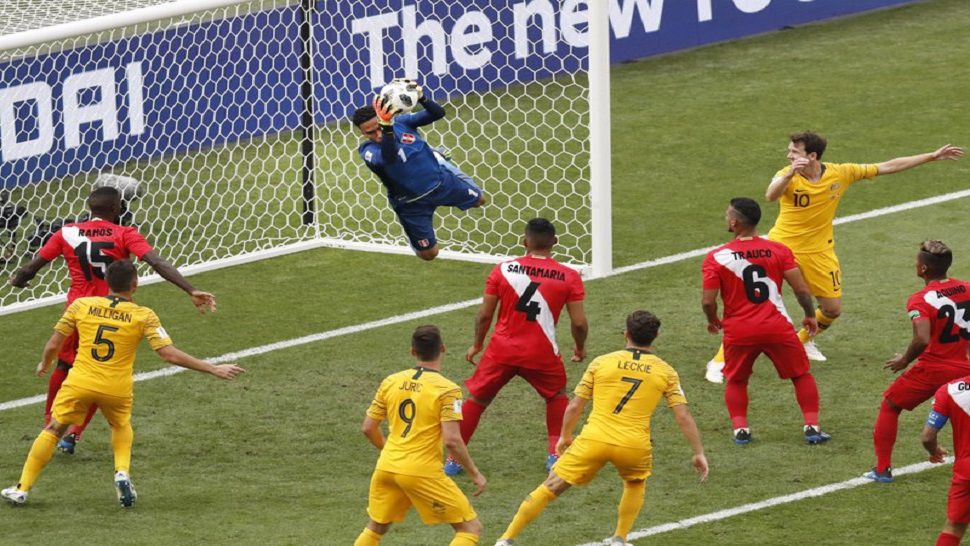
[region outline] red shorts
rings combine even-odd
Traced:
[[[545,368],[529,368],[499,363],[483,355],[472,376],[465,381],[465,385],[471,395],[480,400],[491,400],[514,376],[519,376],[526,380],[544,399],[549,399],[564,391],[567,384],[567,379],[564,367],[561,362],[556,366]]]
[[[788,379],[800,376],[810,371],[810,365],[804,349],[795,332],[791,331],[790,335],[778,336],[777,340],[772,342],[760,342],[753,344],[747,344],[735,342],[725,342],[724,349],[725,364],[723,372],[727,381],[740,382],[747,382],[753,371],[753,364],[760,354],[766,354],[773,363],[780,379]]]
[[[917,360],[915,364],[893,381],[884,393],[884,398],[903,409],[912,410],[927,400],[933,397],[937,389],[945,384],[968,375],[970,371],[966,366],[950,366],[935,364],[928,365]]]
[[[64,342],[58,354],[58,360],[63,361],[71,366],[74,363],[78,349],[79,339],[76,329]]]
[[[952,480],[948,495],[947,510],[947,519],[955,523],[970,523],[970,481],[958,478],[954,476]]]

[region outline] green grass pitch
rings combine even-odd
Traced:
[[[931,150],[945,143],[970,144],[965,74],[970,70],[969,12],[962,0],[938,0],[614,67],[613,80],[614,261],[619,267],[724,241],[723,210],[728,198],[744,194],[760,198],[771,175],[783,164],[787,133],[813,127],[830,138],[825,160],[867,162]],[[416,324],[441,325],[449,353],[443,373],[457,382],[472,372],[460,357],[471,340],[474,307],[242,359],[249,373],[230,385],[192,372],[136,384],[133,478],[141,496],[135,509],[124,512],[113,499],[111,454],[106,423],[97,416],[75,457],[56,455],[23,508],[0,507],[0,543],[251,544],[350,544],[364,523],[368,482],[377,453],[357,430],[381,377],[409,365],[408,338]],[[767,362],[760,363],[751,386],[751,421],[757,440],[748,447],[733,446],[721,388],[703,381],[703,367],[719,341],[706,333],[700,308],[700,257],[587,283],[591,356],[619,348],[624,313],[637,308],[649,308],[664,320],[657,352],[678,369],[712,463],[710,482],[698,485],[689,465],[689,451],[666,409],[654,416],[654,472],[636,528],[653,526],[854,478],[872,465],[871,430],[882,392],[891,379],[881,363],[910,339],[904,299],[921,286],[913,267],[916,244],[927,237],[942,238],[955,249],[954,277],[970,278],[970,218],[963,199],[839,226],[836,231],[846,290],[843,317],[818,342],[830,361],[813,366],[822,397],[822,424],[835,438],[825,446],[809,447],[802,442],[799,415],[790,384],[778,381]],[[192,282],[219,295],[220,312],[200,318],[176,288],[154,284],[138,291],[139,302],[154,308],[179,346],[201,356],[212,356],[478,297],[489,266],[455,262],[422,263],[412,257],[320,250],[198,275]],[[901,478],[891,486],[870,485],[643,539],[635,544],[930,544],[944,521],[949,466]],[[515,381],[486,413],[469,449],[491,482],[488,492],[472,501],[487,528],[480,544],[490,544],[501,534],[522,498],[544,478],[544,405],[526,384]],[[613,470],[606,470],[589,487],[572,489],[521,535],[519,544],[574,545],[609,535],[621,486]],[[31,373],[60,308],[54,306],[0,318],[0,403],[42,393],[47,385]],[[970,159],[931,166],[852,187],[840,208],[842,216],[970,187]],[[42,418],[39,404],[0,412],[0,486],[14,482]],[[414,513],[387,536],[384,544],[446,544],[452,534],[447,527],[424,527]],[[897,467],[925,460],[917,436],[927,408],[903,415],[895,455]],[[159,369],[162,363],[144,349],[136,370]],[[763,228],[770,227],[778,208],[768,203]],[[572,385],[585,366],[567,364]],[[568,345],[568,324],[561,325],[560,345]]]

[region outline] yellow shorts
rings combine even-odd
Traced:
[[[624,447],[584,438],[580,436],[570,446],[553,467],[552,472],[571,485],[583,485],[589,483],[602,467],[608,462],[613,463],[623,481],[644,480],[651,475],[652,465],[652,453],[650,449]]]
[[[439,477],[421,477],[398,474],[376,469],[371,479],[367,511],[370,518],[380,524],[403,521],[410,507],[414,506],[420,517],[425,524],[457,523],[474,520],[477,516],[466,496],[451,479],[443,474]]]
[[[52,418],[59,423],[75,425],[81,425],[92,403],[97,406],[113,428],[130,424],[132,407],[132,397],[120,397],[107,395],[65,383],[61,387],[57,394],[52,407]]]
[[[796,261],[814,297],[829,298],[842,298],[841,273],[840,264],[835,252],[831,251],[795,255]]]

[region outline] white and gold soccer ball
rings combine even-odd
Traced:
[[[404,79],[394,79],[383,87],[380,92],[380,96],[396,110],[400,113],[407,113],[412,111],[417,105],[421,95],[420,87],[418,83],[412,80]]]

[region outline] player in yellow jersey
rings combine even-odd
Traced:
[[[450,546],[473,546],[477,544],[483,527],[466,496],[444,472],[442,442],[453,458],[463,465],[476,487],[475,497],[486,489],[486,480],[474,464],[460,435],[461,405],[461,388],[441,375],[444,347],[439,329],[431,325],[418,327],[412,335],[411,353],[416,359],[416,366],[389,376],[382,382],[367,412],[361,430],[381,453],[371,480],[367,510],[370,520],[354,542],[354,546],[377,546],[392,524],[403,520],[413,505],[426,525],[448,523],[456,530]],[[388,420],[388,437],[383,436],[380,424]]]
[[[15,504],[23,504],[40,473],[51,459],[58,441],[71,425],[81,424],[91,404],[97,404],[109,423],[116,472],[114,479],[120,503],[126,507],[132,506],[137,496],[130,478],[131,453],[133,434],[130,421],[132,408],[133,368],[137,346],[144,337],[162,359],[179,366],[211,374],[222,379],[231,379],[245,371],[234,364],[214,365],[191,356],[176,348],[153,311],[132,302],[132,295],[137,287],[137,270],[129,260],[117,260],[106,268],[109,295],[75,299],[54,327],[55,331],[45,346],[42,359],[37,368],[37,376],[43,376],[54,361],[64,341],[77,331],[79,342],[77,356],[73,368],[54,400],[52,418],[35,440],[25,462],[20,480],[15,486],[2,490],[0,495]]]
[[[677,373],[671,366],[653,354],[653,343],[659,332],[660,320],[648,311],[635,311],[627,317],[625,335],[627,345],[625,349],[601,356],[591,362],[574,392],[576,396],[568,404],[557,450],[561,457],[553,467],[547,479],[526,497],[496,546],[510,546],[526,525],[539,516],[547,505],[572,486],[587,484],[608,461],[614,465],[625,485],[618,509],[618,523],[609,544],[622,546],[643,504],[647,477],[651,475],[652,457],[650,434],[650,417],[662,397],[673,412],[675,420],[693,450],[692,464],[704,482],[708,474],[708,466],[699,432],[687,406]],[[573,431],[590,399],[594,404],[589,419],[579,436],[573,442]]]
[[[779,201],[780,210],[774,226],[767,235],[769,239],[783,243],[793,251],[798,265],[818,304],[816,315],[820,333],[826,330],[841,315],[842,275],[840,264],[834,250],[833,222],[838,205],[847,189],[860,180],[901,172],[926,163],[942,160],[955,160],[964,155],[964,149],[948,144],[932,152],[897,158],[875,164],[827,163],[820,161],[828,143],[823,137],[810,131],[791,135],[787,151],[787,159],[790,165],[779,170],[768,185],[765,196],[767,201]],[[724,362],[723,346],[708,364],[706,378],[712,382],[719,383],[723,381],[722,371]],[[825,356],[816,348],[812,336],[803,327],[797,334],[810,360],[825,361]]]

